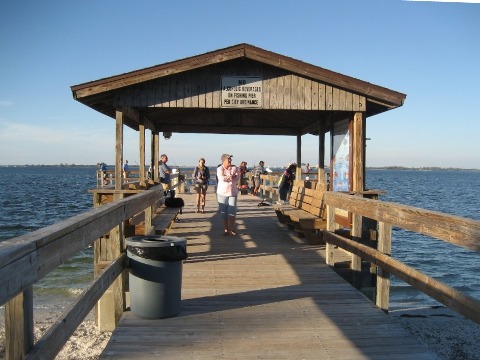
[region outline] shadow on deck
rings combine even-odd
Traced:
[[[250,195],[238,196],[237,237],[223,236],[222,222],[216,211],[217,207],[212,187],[207,196],[206,214],[196,213],[195,194],[182,194],[186,205],[179,222],[175,223],[168,235],[187,238],[189,258],[183,265],[182,306],[180,315],[169,319],[145,320],[126,311],[102,355],[101,359],[150,359],[154,358],[177,359],[384,359],[438,359],[428,349],[390,317],[374,306],[368,299],[325,264],[323,245],[308,245],[294,233],[279,223],[272,207],[258,207],[259,199]]]

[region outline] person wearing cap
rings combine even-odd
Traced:
[[[197,193],[197,213],[201,212],[200,211],[200,203],[202,207],[201,213],[205,212],[204,207],[205,209],[206,194],[210,177],[209,169],[205,165],[205,159],[200,157],[199,161],[199,165],[195,169],[193,173],[194,187]]]
[[[238,168],[234,165],[232,165],[232,155],[228,154],[221,154],[221,164],[217,169],[217,176],[218,180],[217,189],[217,200],[219,204],[219,210],[224,222],[224,236],[230,235],[234,236],[237,235],[235,225],[237,197],[238,193],[237,184],[239,177]]]
[[[261,184],[261,180],[260,175],[262,174],[266,174],[263,161],[260,161],[258,165],[254,166],[253,175],[253,181],[254,185],[252,193],[252,195],[257,196]]]
[[[159,165],[159,177],[164,189],[170,191],[170,195],[171,197],[175,197],[175,192],[171,188],[171,176],[172,170],[167,164],[168,160],[168,156],[166,154],[162,154],[160,158]]]

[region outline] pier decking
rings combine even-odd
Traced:
[[[239,196],[237,223],[238,236],[224,237],[222,222],[217,213],[217,205],[211,187],[207,196],[206,214],[196,213],[195,194],[181,194],[186,204],[179,222],[175,223],[168,235],[187,238],[189,258],[183,265],[182,310],[178,316],[168,319],[148,320],[139,318],[129,312],[124,314],[102,355],[102,359],[350,359],[438,359],[435,355],[390,317],[374,306],[368,299],[325,264],[323,245],[308,245],[294,233],[279,223],[272,207],[258,207],[259,199],[250,195]]]

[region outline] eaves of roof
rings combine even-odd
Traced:
[[[247,44],[237,45],[174,61],[126,73],[72,86],[73,97],[79,101],[83,98],[104,93],[121,88],[179,73],[240,58],[245,58],[263,63],[315,80],[358,94],[391,108],[402,106],[406,97],[405,94],[395,91],[313,65]]]

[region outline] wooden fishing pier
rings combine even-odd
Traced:
[[[113,172],[99,174],[100,186],[92,190],[94,209],[45,228],[0,243],[0,305],[5,304],[6,359],[53,359],[93,308],[99,331],[113,331],[113,335],[101,358],[149,359],[153,358],[238,359],[258,358],[395,359],[433,359],[437,357],[388,317],[390,273],[475,322],[480,323],[480,301],[444,284],[402,263],[391,256],[392,228],[406,229],[475,251],[480,251],[480,222],[474,220],[377,200],[378,193],[365,189],[366,119],[402,106],[407,95],[247,44],[234,46],[163,64],[85,83],[71,87],[74,99],[115,120],[115,164]],[[165,194],[159,178],[160,138],[170,139],[174,133],[266,135],[296,137],[296,163],[302,164],[302,135],[318,136],[318,167],[308,181],[302,181],[301,169],[297,168],[296,179],[301,182],[292,189],[289,208],[257,207],[260,199],[252,196],[239,196],[238,236],[223,236],[212,189],[208,189],[207,214],[196,213],[191,194],[182,194],[187,204],[182,215],[164,206]],[[187,238],[190,257],[184,264],[181,314],[170,319],[144,320],[132,315],[128,309],[128,261],[125,249],[125,238],[135,235],[167,234]],[[33,336],[33,284],[92,244],[94,248],[94,280],[36,343]],[[138,131],[139,169],[134,178],[126,178],[122,170],[125,126]],[[372,302],[356,289],[365,262],[376,281]],[[347,262],[355,288],[333,270],[339,262]],[[263,193],[275,194],[275,178],[263,175]],[[174,174],[175,187],[183,187],[184,175]],[[146,160],[146,146],[151,148],[151,158]],[[326,136],[330,137],[330,149],[326,149]],[[229,149],[219,149],[218,156]]]
[[[435,355],[396,322],[395,318],[389,317],[356,289],[325,264],[325,245],[309,245],[293,231],[279,223],[272,206],[258,207],[259,198],[249,195],[239,196],[238,236],[223,236],[223,226],[217,210],[213,186],[208,190],[206,214],[196,213],[195,194],[181,194],[187,205],[167,234],[187,239],[189,257],[183,265],[183,278],[181,314],[169,319],[142,319],[128,311],[124,313],[100,359],[266,359],[438,359]],[[345,252],[337,250],[336,260],[350,259]]]

